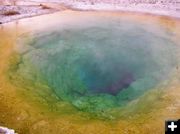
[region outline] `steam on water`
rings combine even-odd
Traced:
[[[97,20],[98,21],[90,25],[76,26],[58,30],[58,26],[55,31],[51,30],[47,35],[40,34],[40,36],[34,38],[32,43],[29,44],[31,50],[23,56],[23,60],[30,60],[30,63],[40,70],[41,74],[46,81],[48,86],[54,90],[58,97],[65,101],[69,101],[75,106],[80,109],[90,111],[102,110],[111,108],[125,104],[141,95],[146,91],[156,86],[156,85],[169,77],[171,70],[176,66],[176,54],[177,50],[176,46],[169,38],[170,35],[161,29],[155,29],[152,25],[152,28],[148,29],[140,24],[135,23],[118,19],[113,19],[113,21],[107,20]],[[24,68],[28,69],[28,65],[24,62]]]

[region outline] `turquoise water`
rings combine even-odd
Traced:
[[[154,27],[150,28],[130,21],[123,21],[119,19],[107,20],[101,20],[97,19],[94,23],[90,25],[82,24],[82,27],[77,26],[61,29],[58,26],[54,29],[33,36],[31,41],[26,44],[28,51],[22,54],[22,64],[20,67],[19,72],[23,72],[24,77],[30,77],[36,73],[32,74],[32,66],[38,70],[36,78],[32,77],[31,79],[35,80],[42,79],[56,94],[59,98],[70,103],[80,110],[84,111],[93,112],[110,109],[123,106],[142,95],[147,91],[157,86],[171,76],[171,71],[177,66],[176,55],[178,50],[175,43],[170,40],[170,34],[161,28]],[[24,76],[25,71],[28,76]]]

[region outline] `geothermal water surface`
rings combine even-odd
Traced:
[[[171,86],[180,88],[176,84],[179,82],[180,46],[179,42],[177,42],[179,35],[178,31],[179,23],[174,22],[174,27],[169,27],[168,23],[162,25],[156,17],[150,16],[150,23],[142,20],[148,16],[141,17],[130,15],[126,16],[122,14],[100,13],[95,14],[90,12],[85,13],[73,12],[69,12],[62,14],[55,14],[50,17],[53,19],[57,16],[64,19],[60,21],[56,20],[52,23],[48,24],[42,24],[48,17],[40,17],[43,20],[33,19],[28,22],[25,20],[17,24],[16,27],[24,29],[25,25],[32,25],[39,21],[39,27],[34,25],[32,29],[25,32],[16,32],[13,41],[9,43],[13,49],[10,56],[6,71],[3,71],[3,75],[5,75],[6,83],[10,83],[11,87],[18,97],[23,99],[23,104],[18,107],[26,110],[23,113],[23,118],[27,113],[27,116],[31,115],[32,121],[35,115],[30,114],[38,111],[49,113],[38,116],[44,119],[51,116],[60,117],[66,120],[76,118],[76,122],[82,118],[82,114],[85,121],[92,117],[96,121],[103,119],[120,121],[140,114],[152,114],[150,110],[162,107],[168,107],[167,100],[162,98],[170,91]],[[32,110],[25,109],[25,103],[32,105]],[[68,19],[70,14],[74,14],[74,18]],[[4,50],[1,55],[7,55]],[[177,83],[172,84],[175,80]],[[5,43],[7,43],[4,37]],[[1,49],[3,50],[3,44]],[[161,118],[165,118],[163,115]]]
[[[82,110],[95,112],[101,110],[110,109],[117,106],[118,107],[138,97],[148,90],[156,86],[161,82],[169,77],[171,72],[178,64],[177,59],[178,47],[174,42],[168,39],[168,34],[163,31],[163,36],[149,31],[144,27],[137,23],[117,19],[112,20],[100,19],[94,17],[95,21],[88,25],[88,22],[84,21],[82,23],[83,27],[81,26],[72,27],[61,29],[57,27],[56,30],[48,31],[49,33],[45,35],[42,34],[33,36],[33,41],[28,44],[29,48],[25,54],[22,53],[23,62],[18,71],[25,70],[31,70],[28,72],[32,72],[29,64],[31,64],[38,69],[41,77],[39,79],[43,78],[47,84],[56,94],[59,98],[65,101],[68,101],[78,108]],[[164,30],[155,28],[157,30]]]

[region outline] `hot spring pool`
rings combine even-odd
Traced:
[[[128,20],[125,20],[119,17],[112,17],[108,19],[104,17],[93,16],[93,21],[89,22],[89,19],[81,21],[74,25],[66,24],[67,26],[61,27],[57,25],[51,29],[49,29],[44,33],[37,33],[33,35],[30,41],[21,47],[26,47],[26,52],[21,54],[22,60],[17,71],[26,78],[26,71],[31,80],[43,79],[48,86],[53,90],[58,97],[64,101],[67,101],[80,110],[92,112],[107,110],[123,106],[157,86],[165,80],[171,77],[172,72],[179,64],[177,57],[179,52],[179,46],[170,39],[172,35],[164,27],[151,26],[151,28],[136,22]],[[32,67],[38,70],[38,75],[33,73]]]
[[[167,96],[174,98],[178,101],[180,75],[179,71],[180,59],[179,29],[180,27],[178,21],[166,20],[166,18],[161,18],[149,16],[114,13],[77,12],[67,11],[67,12],[23,20],[17,23],[5,26],[5,30],[15,29],[13,33],[5,33],[1,28],[2,38],[1,55],[2,59],[0,63],[2,69],[1,73],[1,80],[5,89],[12,89],[4,91],[4,93],[9,92],[14,93],[16,99],[24,98],[21,100],[15,101],[11,99],[16,105],[19,108],[15,113],[26,121],[28,117],[33,123],[41,119],[45,120],[50,118],[52,124],[57,124],[61,121],[65,121],[75,119],[77,123],[82,118],[87,120],[92,117],[96,120],[103,119],[111,120],[115,119],[119,121],[121,128],[125,128],[122,124],[125,124],[124,119],[128,120],[129,125],[133,124],[132,118],[136,118],[136,122],[138,122],[137,118],[145,119],[147,117],[149,121],[155,116],[159,116],[160,120],[166,116],[156,115],[164,112],[157,112],[156,110],[163,109],[167,112],[164,107],[170,106],[170,100]],[[54,127],[61,132],[59,127],[50,126],[45,123],[46,128],[50,128]],[[175,91],[174,97],[171,95],[172,87]],[[35,132],[41,132],[41,127]],[[138,127],[133,129],[140,130]],[[28,130],[32,128],[27,126]],[[57,19],[58,17],[63,19]]]

